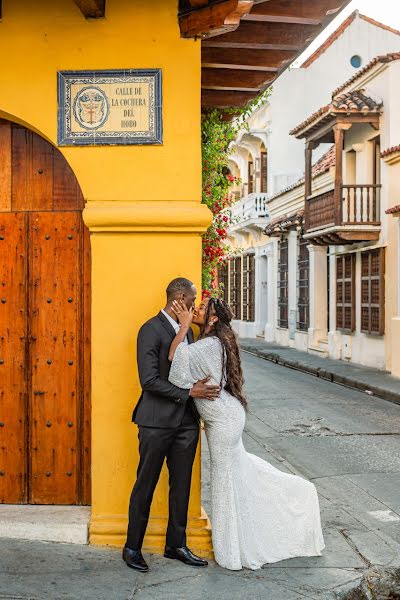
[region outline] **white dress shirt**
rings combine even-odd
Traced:
[[[177,335],[178,332],[179,333],[180,328],[180,324],[173,319],[163,308],[161,311],[163,314],[168,320],[173,327]],[[184,344],[188,344],[187,336],[186,335],[183,341]]]

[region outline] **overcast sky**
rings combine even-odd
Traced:
[[[350,13],[357,9],[362,13],[394,28],[400,30],[400,0],[352,0],[347,7],[343,10],[339,16],[335,18],[322,34],[320,34],[303,54],[293,64],[293,66],[298,66],[331,34]],[[400,51],[400,43],[399,48]]]

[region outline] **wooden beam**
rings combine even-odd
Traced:
[[[361,241],[375,241],[379,239],[379,231],[366,231],[355,230],[351,231],[342,231],[338,232],[345,244],[352,241],[356,242]]]
[[[204,7],[186,14],[181,15],[179,18],[180,29],[182,37],[207,37],[217,36],[227,32],[235,30],[239,26],[241,17],[252,9],[253,4],[253,0],[225,0],[216,4],[204,6]]]
[[[334,127],[335,151],[335,169],[334,192],[335,216],[335,225],[342,225],[342,194],[343,172],[343,157],[344,135],[344,129],[337,126]]]
[[[206,68],[202,70],[202,87],[212,87],[216,86],[219,88],[241,89],[245,88],[259,90],[274,79],[274,73],[268,73],[261,71],[248,71],[229,69],[222,69]]]
[[[202,108],[231,108],[240,107],[244,105],[258,94],[254,92],[235,91],[219,90],[202,90]]]
[[[277,23],[264,23],[242,22],[240,27],[231,32],[203,42],[204,47],[225,47],[270,49],[293,50],[300,50],[308,40],[316,36],[320,30],[320,26]]]
[[[101,18],[105,16],[105,0],[73,0],[83,14],[85,18]]]
[[[227,68],[249,70],[253,70],[276,71],[284,65],[292,61],[295,56],[295,52],[291,51],[273,50],[240,49],[234,48],[219,48],[209,47],[202,45],[202,63],[204,67]]]
[[[251,20],[255,21],[291,23],[316,24],[323,21],[329,11],[330,14],[340,10],[344,0],[298,0],[294,1],[282,0],[268,0],[270,1],[259,3],[254,6],[250,13],[243,18],[246,20]]]
[[[208,5],[208,0],[189,0],[189,3],[192,8],[201,8]]]

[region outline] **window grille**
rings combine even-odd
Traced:
[[[301,237],[300,236],[298,243],[298,258],[297,281],[297,329],[301,331],[307,331],[309,326],[309,251],[307,247],[309,242]]]
[[[278,326],[284,328],[288,328],[288,239],[284,239],[279,242],[279,254],[278,277]]]

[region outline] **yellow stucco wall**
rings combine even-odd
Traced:
[[[60,148],[76,174],[87,203],[84,218],[92,233],[92,435],[93,439],[91,540],[96,543],[123,544],[130,488],[134,480],[138,456],[135,426],[130,423],[131,410],[139,395],[139,385],[135,365],[135,343],[138,327],[163,306],[165,285],[175,276],[184,275],[200,284],[201,233],[211,220],[208,210],[201,204],[200,109],[200,42],[180,39],[177,15],[177,0],[106,0],[106,18],[86,21],[72,0],[43,0],[34,4],[29,0],[4,0],[0,28],[0,117],[11,119],[33,129],[56,145],[57,133],[57,70],[161,68],[163,77],[163,118],[164,142],[162,146],[66,147]],[[206,554],[210,548],[210,537],[200,512],[200,466],[198,457],[195,465],[189,528],[194,547]],[[165,473],[156,495],[146,548],[161,550],[167,512]]]
[[[163,72],[163,96],[164,144],[160,146],[132,146],[85,148],[61,148],[77,176],[85,197],[91,200],[198,200],[201,182],[199,133],[200,123],[200,44],[193,40],[180,39],[177,15],[177,0],[154,0],[147,2],[136,0],[107,0],[106,19],[85,20],[73,0],[42,0],[36,3],[29,0],[3,0],[0,43],[0,113],[9,113],[46,137],[56,144],[57,86],[56,74],[58,70],[125,68],[161,68]]]

